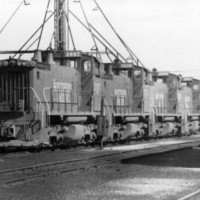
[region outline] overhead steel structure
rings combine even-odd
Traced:
[[[66,39],[66,1],[64,0],[55,0],[54,4],[55,8],[54,23],[54,29],[55,27],[54,34],[54,40],[55,50],[66,50],[67,46]]]

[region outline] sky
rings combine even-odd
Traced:
[[[96,0],[118,33],[149,70],[156,68],[160,71],[170,71],[176,74],[181,74],[184,76],[191,76],[200,79],[200,0]],[[18,50],[26,41],[31,35],[42,23],[48,0],[26,0],[31,5],[21,7],[12,20],[0,35],[0,51],[5,50]],[[127,53],[108,25],[99,11],[93,11],[95,4],[93,0],[81,0],[90,23],[96,27],[106,38],[114,46],[126,57],[128,57]],[[72,30],[77,49],[89,51],[94,45],[90,35],[70,16]],[[22,0],[0,0],[0,30],[17,7]],[[53,33],[53,19],[45,27],[40,49],[46,49],[48,46]],[[70,4],[70,10],[75,13],[85,22],[80,7],[77,3],[73,3],[73,0],[69,0]],[[53,0],[52,1],[49,11],[53,11]]]

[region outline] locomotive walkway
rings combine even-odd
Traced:
[[[196,147],[200,145],[200,137],[199,135],[193,136],[181,138],[147,142],[142,144],[127,145],[112,147],[106,147],[102,150],[96,149],[86,149],[76,153],[65,152],[65,156],[70,159],[64,160],[64,159],[56,161],[42,163],[42,159],[38,155],[38,160],[34,159],[34,164],[30,164],[31,157],[21,158],[26,161],[26,166],[21,167],[13,160],[14,166],[17,168],[12,168],[5,170],[0,171],[0,186],[4,186],[17,183],[21,183],[32,180],[35,180],[39,178],[45,178],[51,176],[56,176],[61,175],[64,173],[80,172],[84,170],[93,169],[104,167],[128,158],[138,157],[145,156],[162,153],[170,151],[192,147]],[[0,165],[5,165],[6,167],[6,162],[1,162]],[[18,163],[20,163],[20,156],[18,158]],[[15,159],[15,157],[8,159],[10,160]]]

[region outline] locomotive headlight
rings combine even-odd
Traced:
[[[9,66],[12,67],[16,66],[16,60],[10,60],[9,62]]]

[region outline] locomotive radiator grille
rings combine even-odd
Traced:
[[[9,112],[13,112],[20,111],[28,109],[29,105],[29,72],[25,70],[21,71],[0,71],[0,111]]]

